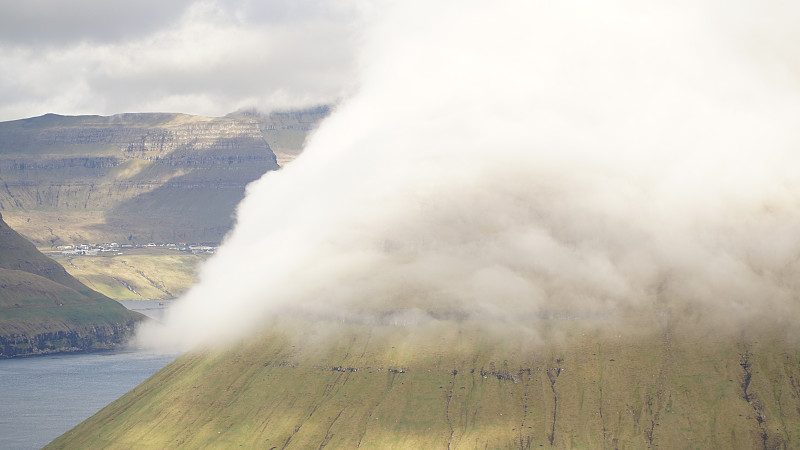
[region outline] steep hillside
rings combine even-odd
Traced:
[[[52,443],[50,448],[132,447],[375,448],[797,448],[800,437],[800,360],[795,342],[782,332],[765,327],[739,331],[712,330],[689,322],[658,322],[634,330],[617,327],[603,329],[578,320],[534,320],[522,327],[501,323],[439,321],[413,327],[374,326],[304,321],[268,325],[262,337],[226,351],[187,354]]]
[[[68,273],[84,284],[101,293],[116,300],[165,299],[177,298],[184,293],[195,283],[198,266],[211,255],[193,254],[166,250],[160,252],[152,251],[145,254],[137,254],[133,252],[126,252],[121,255],[65,257],[56,257],[56,262],[60,263]]]
[[[5,357],[71,351],[83,351],[108,348],[124,343],[131,335],[136,322],[144,318],[140,315],[128,310],[116,302],[90,289],[71,276],[58,264],[38,252],[34,246],[5,224],[0,216],[0,357]]]
[[[124,114],[107,117],[95,116],[68,117],[51,114],[34,118],[0,123],[0,208],[9,224],[39,245],[54,245],[87,242],[218,242],[231,227],[234,208],[243,197],[245,185],[279,166],[268,141],[279,147],[282,161],[288,161],[297,154],[307,133],[328,113],[327,107],[311,110],[260,115],[236,114],[221,119],[175,114]]]

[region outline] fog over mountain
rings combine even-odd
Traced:
[[[203,267],[200,282],[171,310],[163,327],[144,329],[141,342],[189,346],[243,337],[259,328],[270,314],[308,314],[314,317],[396,325],[446,318],[499,320],[524,325],[533,317],[630,319],[649,314],[733,326],[759,319],[794,326],[800,314],[800,157],[798,136],[800,69],[798,7],[784,2],[675,2],[655,4],[637,2],[519,1],[488,5],[482,2],[393,2],[370,10],[360,57],[360,90],[340,105],[311,138],[303,155],[290,165],[251,184],[237,214],[237,225],[216,256]]]

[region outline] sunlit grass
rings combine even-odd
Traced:
[[[111,446],[264,447],[329,448],[486,448],[553,447],[562,448],[646,448],[653,444],[663,448],[747,448],[762,444],[754,403],[744,400],[741,384],[745,372],[740,364],[744,346],[752,355],[750,392],[757,399],[770,442],[793,444],[800,422],[793,380],[800,379],[798,355],[779,333],[761,330],[758,337],[731,334],[711,340],[712,332],[673,325],[668,343],[661,328],[623,338],[590,328],[562,340],[544,334],[536,344],[519,339],[525,327],[515,325],[500,329],[467,322],[439,322],[413,327],[373,327],[343,324],[308,323],[300,322],[273,324],[259,337],[231,349],[186,354],[125,396],[54,442],[54,447]],[[579,326],[565,322],[557,326]]]

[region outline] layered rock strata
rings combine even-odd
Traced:
[[[280,166],[269,142],[280,148],[281,162],[287,162],[297,155],[306,136],[328,111],[326,107],[313,110],[278,113],[265,116],[254,113],[242,113],[221,118],[210,118],[177,114],[122,114],[108,117],[94,116],[65,117],[52,114],[34,118],[0,123],[0,209],[10,224],[39,245],[58,245],[76,242],[167,242],[172,241],[219,242],[232,225],[235,206],[243,198],[246,185]]]

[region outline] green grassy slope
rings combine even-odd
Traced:
[[[54,442],[49,448],[200,448],[356,448],[779,448],[800,446],[800,351],[779,332],[768,328],[732,333],[711,331],[678,322],[650,327],[648,332],[602,331],[579,321],[540,320],[522,327],[499,324],[442,321],[414,327],[398,327],[302,322],[272,326],[258,338],[231,349],[185,355]]]
[[[25,239],[6,224],[0,215],[0,268],[33,274],[37,275],[71,289],[87,297],[93,297],[98,295],[72,277],[61,267],[56,263],[39,252],[33,244]]]
[[[121,344],[131,333],[136,322],[144,318],[140,314],[129,311],[118,303],[87,287],[71,276],[57,263],[40,253],[34,246],[5,224],[0,216],[0,357],[4,357],[64,351],[80,351],[110,347]]]
[[[196,282],[197,267],[209,255],[195,255],[166,250],[161,252],[152,252],[148,254],[130,254],[103,256],[58,257],[57,261],[73,276],[84,284],[105,295],[116,300],[161,299],[172,299],[184,293]]]

